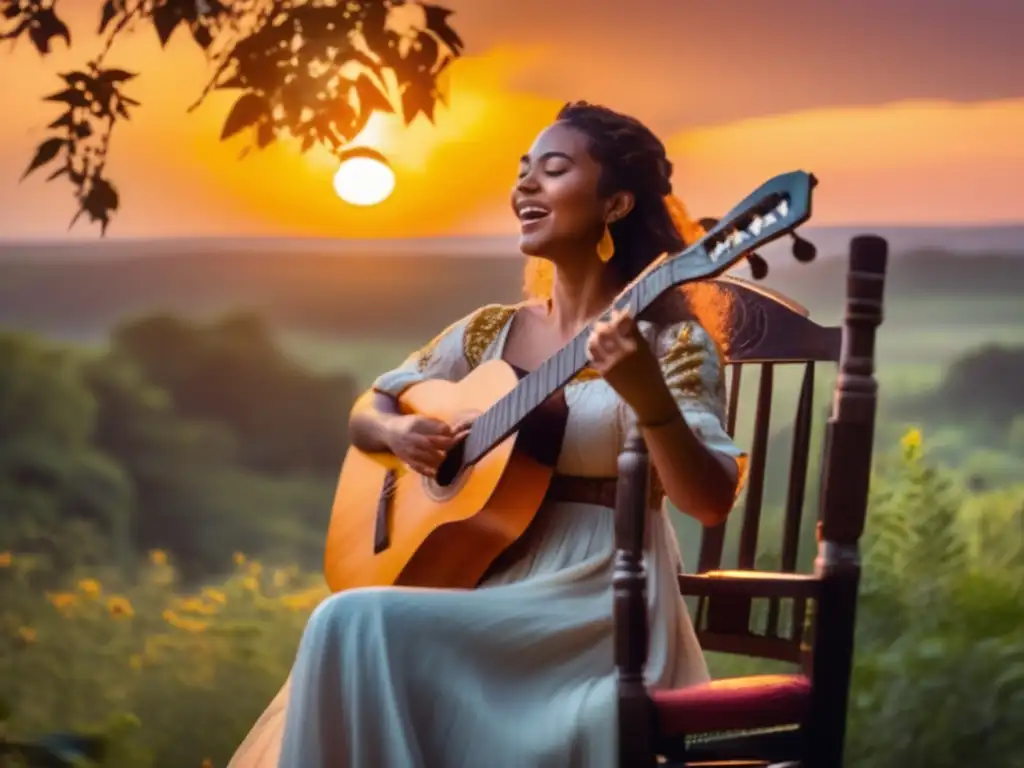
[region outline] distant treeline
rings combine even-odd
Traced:
[[[188,579],[228,568],[234,550],[265,553],[270,559],[307,564],[318,562],[336,474],[346,447],[346,419],[356,393],[350,377],[313,375],[289,361],[273,344],[265,324],[253,315],[234,315],[200,326],[172,316],[153,316],[118,327],[106,352],[63,347],[20,333],[0,333],[0,506],[4,511],[0,551],[37,551],[65,559],[132,565],[137,555],[155,547],[170,551]]]
[[[140,255],[101,260],[0,262],[0,325],[71,339],[104,338],[124,317],[157,309],[194,316],[214,314],[245,306],[261,313],[275,328],[334,336],[374,334],[379,337],[427,337],[483,303],[519,301],[522,297],[522,258],[516,255],[480,257],[434,254],[391,256],[377,254],[337,255],[326,252],[200,252],[192,250],[172,255]],[[963,311],[963,302],[983,297],[1017,296],[1024,291],[1024,257],[979,254],[968,256],[935,251],[893,255],[886,291],[888,307],[898,307],[900,299],[926,297],[949,302],[950,315]],[[766,284],[808,306],[816,318],[830,320],[841,310],[846,264],[843,258],[822,259],[806,266],[796,264],[786,251],[773,252]]]

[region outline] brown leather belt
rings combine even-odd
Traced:
[[[571,502],[596,505],[611,508],[615,508],[617,482],[615,478],[609,478],[563,475],[554,475],[544,500],[551,502]],[[652,473],[648,496],[648,507],[660,507],[664,494],[656,476]]]

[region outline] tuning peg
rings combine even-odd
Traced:
[[[760,280],[765,278],[768,273],[768,265],[764,258],[755,252],[750,252],[747,257],[747,260],[751,270],[752,276],[755,280]]]
[[[698,219],[698,223],[705,231],[709,231],[713,229],[719,223],[720,219],[715,218],[711,217],[705,217]]]
[[[816,258],[817,252],[816,246],[808,240],[802,238],[795,233],[790,233],[793,240],[792,252],[795,259],[800,262],[805,263],[813,261]]]

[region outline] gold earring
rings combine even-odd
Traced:
[[[606,223],[603,234],[597,246],[597,253],[598,257],[602,262],[607,263],[614,255],[615,251],[614,242],[609,228]]]

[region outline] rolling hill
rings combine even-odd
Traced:
[[[328,241],[112,241],[63,245],[29,244],[0,246],[0,325],[65,339],[88,340],[104,337],[112,326],[127,317],[161,310],[199,317],[234,309],[258,310],[278,329],[329,337],[416,339],[425,337],[483,303],[517,301],[521,296],[521,259],[504,237],[452,240],[336,244]],[[921,300],[941,303],[933,310],[955,314],[960,322],[1024,322],[1015,300],[1024,292],[1024,238],[1017,256],[1008,252],[964,254],[931,249],[895,253],[891,261],[888,300],[890,318],[898,319],[903,309],[919,316]],[[799,265],[786,255],[784,244],[774,244],[767,253],[772,269],[766,284],[805,304],[823,322],[837,322],[841,309],[845,261],[821,247],[824,257],[809,265]]]

